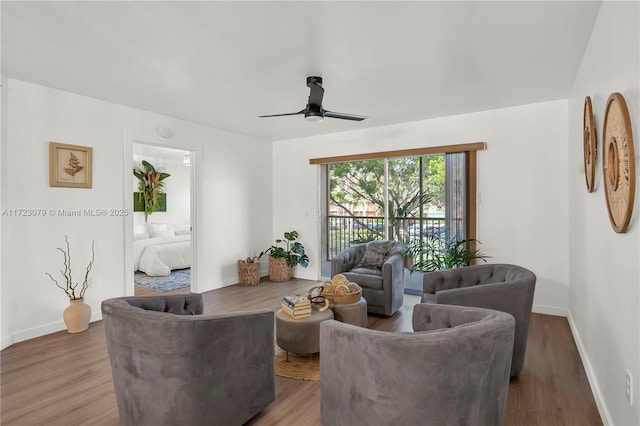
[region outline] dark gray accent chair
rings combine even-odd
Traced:
[[[419,425],[424,426],[463,425],[498,426],[503,424],[509,384],[509,371],[513,346],[515,322],[512,316],[503,312],[477,308],[426,304],[420,304],[413,307],[413,333],[387,332],[368,329],[334,321],[325,321],[320,325],[321,367],[321,421],[324,426],[396,425],[401,426]]]
[[[423,277],[423,291],[422,302],[444,304],[470,306],[499,310],[511,314],[515,318],[516,324],[511,376],[518,376],[523,370],[527,344],[529,325],[535,289],[536,277],[533,272],[520,266],[508,264],[483,264],[454,269],[425,273]]]
[[[350,281],[358,284],[362,289],[362,296],[366,299],[368,312],[391,316],[403,305],[404,279],[404,261],[402,257],[403,245],[393,241],[372,241],[367,243],[356,244],[348,248],[331,260],[331,276],[342,274]],[[381,253],[382,257],[375,260],[370,255],[372,250],[380,247],[384,248]]]
[[[275,400],[274,341],[274,312],[265,310],[249,312],[203,315],[203,302],[200,294],[150,297],[127,297],[104,300],[101,307],[121,425],[242,425]]]

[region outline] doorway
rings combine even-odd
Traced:
[[[133,205],[133,243],[132,258],[133,263],[134,295],[141,296],[190,293],[195,286],[192,273],[194,254],[194,247],[192,237],[192,195],[193,177],[192,164],[193,152],[180,149],[164,147],[144,143],[134,142],[132,146],[134,176],[132,189]]]

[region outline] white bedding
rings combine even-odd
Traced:
[[[190,235],[178,235],[165,237],[149,238],[134,241],[134,271],[139,270],[151,276],[168,276],[173,269],[181,269],[191,267],[192,253],[191,248]]]

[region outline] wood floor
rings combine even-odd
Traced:
[[[102,322],[93,322],[86,332],[75,334],[60,332],[14,344],[1,352],[0,424],[8,426],[38,425],[59,426],[118,425],[118,417]],[[521,376],[510,383],[505,424],[521,426],[579,426],[602,425],[588,382],[568,325],[566,318],[533,314],[530,329],[525,367]],[[294,380],[276,377],[276,400],[264,411],[250,421],[248,425],[320,425],[320,383]],[[286,283],[274,283],[265,281],[254,287],[231,286],[204,293],[205,312],[236,311],[264,308],[276,310],[285,294],[304,293],[316,283],[304,280],[294,280]],[[411,308],[420,301],[418,296],[405,295],[405,306],[391,318],[370,315],[368,328],[391,331],[411,331]]]

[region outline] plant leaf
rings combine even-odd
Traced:
[[[148,172],[149,171],[155,173],[156,171],[153,165],[152,165],[148,162],[146,160],[142,160],[142,164]]]
[[[144,174],[140,170],[134,169],[133,168],[133,173],[139,180],[144,181]]]
[[[284,237],[289,241],[294,241],[298,236],[298,232],[296,231],[292,231],[290,232],[286,232],[284,233]]]

